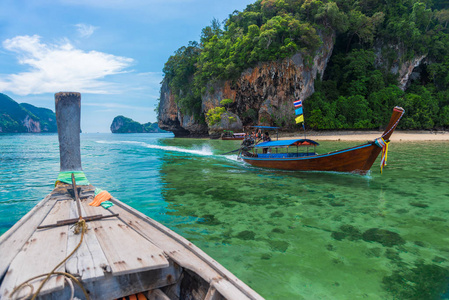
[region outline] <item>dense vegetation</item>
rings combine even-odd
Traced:
[[[112,133],[150,133],[167,132],[160,129],[158,126],[157,122],[153,123],[150,122],[142,124],[131,119],[123,116],[118,116],[114,118],[114,119],[110,127]]]
[[[392,2],[387,5],[377,1],[364,1],[359,7],[361,13],[367,15],[380,11],[384,13],[384,21],[378,25],[374,39],[365,40],[360,37],[355,42],[350,33],[340,33],[332,56],[322,82],[317,82],[315,94],[305,101],[305,116],[309,126],[319,129],[376,128],[388,121],[392,106],[399,105],[406,109],[406,113],[398,128],[409,129],[440,129],[449,127],[449,30],[448,26],[449,18],[448,1],[404,1]],[[426,54],[426,63],[419,66],[419,77],[415,78],[405,92],[398,87],[397,79],[390,71],[394,63],[399,65],[405,61]],[[380,66],[375,64],[375,50],[382,50],[382,56],[389,61]]]
[[[238,78],[242,71],[258,62],[282,59],[301,52],[306,64],[312,64],[311,59],[321,44],[320,35],[334,31],[338,34],[334,51],[323,79],[316,84],[316,93],[305,101],[306,126],[319,129],[362,128],[377,128],[386,122],[394,105],[400,105],[408,111],[399,127],[414,129],[424,129],[449,127],[449,0],[403,0],[395,1],[361,0],[257,0],[242,12],[234,11],[225,22],[223,28],[217,19],[202,30],[200,42],[190,42],[187,47],[182,47],[166,62],[163,72],[181,112],[193,114],[201,119],[201,97],[214,81]],[[405,92],[398,88],[398,78],[390,71],[394,66],[423,55],[427,56],[424,64],[420,65],[420,75]],[[382,63],[376,63],[376,56],[381,52]]]
[[[25,125],[25,120],[28,119],[40,124],[40,128],[41,132],[57,132],[57,129],[55,113],[49,109],[36,107],[32,105],[25,103],[20,104],[4,94],[0,93],[0,132],[10,132],[25,133],[30,131]]]

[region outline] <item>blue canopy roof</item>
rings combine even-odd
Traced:
[[[266,129],[277,129],[281,127],[277,127],[263,126],[251,126],[255,128]]]
[[[312,146],[310,145],[316,146],[320,144],[310,139],[294,139],[292,140],[281,140],[275,141],[265,142],[255,145],[255,147],[261,147],[265,148],[270,147],[277,147],[298,146]]]

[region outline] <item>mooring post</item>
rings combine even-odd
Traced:
[[[57,123],[59,143],[60,153],[60,171],[82,171],[80,147],[80,125],[81,103],[81,97],[80,93],[74,92],[60,92],[55,94],[55,108]]]

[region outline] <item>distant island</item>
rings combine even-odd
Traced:
[[[111,133],[161,133],[168,132],[159,128],[157,122],[153,123],[149,122],[144,124],[142,124],[129,118],[122,116],[118,116],[114,118],[114,119],[110,127]]]
[[[30,104],[24,103],[19,104],[8,96],[0,92],[0,133],[30,133],[53,132],[57,132],[56,115],[51,109],[36,107]]]

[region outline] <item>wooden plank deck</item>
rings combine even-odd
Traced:
[[[80,247],[66,263],[66,269],[69,274],[77,274],[82,280],[84,282],[104,278],[104,270],[111,270],[107,259],[95,234],[92,230],[88,230],[84,236],[84,241],[80,246]],[[68,246],[69,252],[77,246],[80,240],[80,235],[73,232],[73,230],[68,230]],[[77,213],[77,209],[75,201],[72,201],[70,213],[70,218],[74,218],[78,217]],[[83,216],[87,216],[87,214],[81,206]]]
[[[68,225],[59,227],[49,228],[35,231],[11,263],[0,288],[0,294],[10,298],[13,288],[33,277],[51,272],[54,267],[66,257],[67,253],[67,237]],[[72,199],[68,200],[57,200],[57,198],[49,200],[55,202],[53,207],[42,223],[43,225],[56,223],[59,220],[69,218],[69,210]],[[43,287],[41,291],[42,294],[53,292],[64,288],[64,280],[62,276],[52,276]],[[29,282],[33,287],[34,291],[37,291],[41,281],[40,279]],[[17,296],[26,296],[30,289],[25,287]],[[64,271],[63,265],[56,271]]]
[[[51,195],[48,195],[23,217],[7,232],[0,236],[0,279],[7,270],[10,262],[18,253],[23,246],[29,239],[34,232],[36,228],[42,221],[54,205],[54,201],[49,201]],[[26,226],[22,226],[26,223]]]
[[[89,222],[90,226],[95,233],[108,261],[114,275],[120,275],[167,267],[170,265],[164,255],[163,251],[133,230],[125,223],[117,217],[110,218]],[[112,213],[102,207],[93,207],[88,205],[87,201],[82,201],[82,206],[88,215],[94,215],[101,214],[106,215]]]

